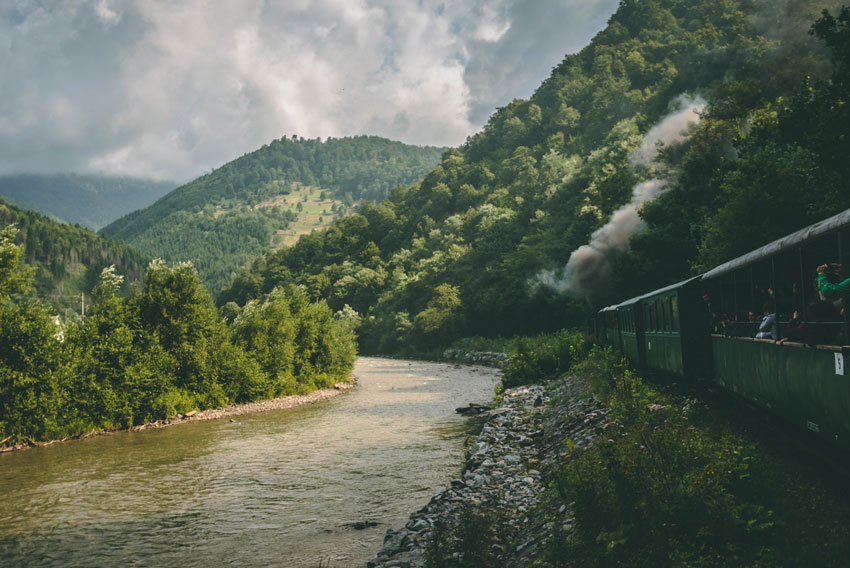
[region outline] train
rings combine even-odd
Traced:
[[[593,331],[597,342],[615,347],[639,369],[660,372],[687,381],[708,381],[784,420],[846,450],[850,450],[850,374],[845,364],[850,354],[850,320],[843,299],[823,298],[817,284],[817,266],[834,263],[831,279],[843,279],[839,265],[850,266],[850,209],[776,240],[696,276],[601,309],[593,316]],[[771,334],[757,333],[765,317],[773,317]]]

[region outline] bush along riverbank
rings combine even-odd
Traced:
[[[295,286],[275,288],[261,301],[250,302],[240,310],[218,312],[190,262],[169,266],[159,259],[149,263],[142,289],[133,289],[127,298],[120,294],[123,277],[111,266],[103,269],[90,297],[85,318],[60,323],[43,302],[19,296],[27,292],[32,271],[19,264],[24,249],[15,244],[15,228],[0,229],[0,449],[22,447],[165,420],[176,415],[290,395],[304,395],[349,379],[355,360],[357,314],[350,310],[332,311],[325,302],[311,302],[305,289]]]
[[[700,400],[649,386],[610,351],[597,348],[577,358],[566,376],[541,384],[508,388],[470,449],[461,475],[412,516],[405,527],[387,532],[383,547],[370,567],[623,566],[844,566],[850,550],[850,504],[840,484],[823,476],[816,465],[800,463],[742,420],[732,420]]]

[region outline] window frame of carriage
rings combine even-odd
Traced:
[[[777,337],[782,338],[791,314],[792,308],[783,305],[789,289],[793,304],[801,310],[801,316],[806,325],[829,325],[840,326],[841,343],[850,343],[850,302],[845,301],[844,318],[832,321],[820,322],[812,321],[806,307],[812,299],[818,297],[816,269],[818,265],[837,261],[850,269],[850,209],[779,239],[723,264],[703,274],[703,285],[716,316],[735,314],[730,320],[737,330],[743,328],[745,324],[758,323],[763,314],[756,301],[756,290],[766,282],[773,291],[772,312],[778,315]],[[749,322],[742,319],[740,315],[751,310],[757,313],[756,322]],[[845,277],[850,277],[850,270],[845,270]]]

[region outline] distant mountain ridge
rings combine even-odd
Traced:
[[[51,175],[16,174],[0,176],[0,196],[10,202],[72,224],[78,224],[95,231],[128,213],[149,205],[176,187],[177,183],[139,178],[80,174],[57,174]]]
[[[362,200],[382,201],[394,187],[417,182],[439,162],[443,148],[412,146],[374,136],[319,139],[306,139],[293,136],[276,140],[176,189],[149,206],[129,214],[103,228],[101,234],[128,242],[147,255],[171,261],[189,260],[194,263],[206,285],[214,293],[230,281],[237,272],[256,257],[269,249],[275,235],[288,230],[303,210],[324,222],[345,214],[351,206]],[[304,193],[293,208],[293,199],[283,199],[299,191]]]

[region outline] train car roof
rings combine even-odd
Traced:
[[[696,281],[701,279],[703,275],[698,275],[673,284],[627,300],[619,304],[619,307],[625,307],[637,303],[638,301],[680,288],[687,286]]]
[[[616,305],[610,305],[606,307],[599,310],[599,312],[604,312],[609,311],[616,310],[618,306]]]
[[[826,234],[840,229],[850,225],[850,209],[797,231],[716,267],[706,272],[703,277],[707,279],[715,278],[787,250],[804,244],[809,241]]]

